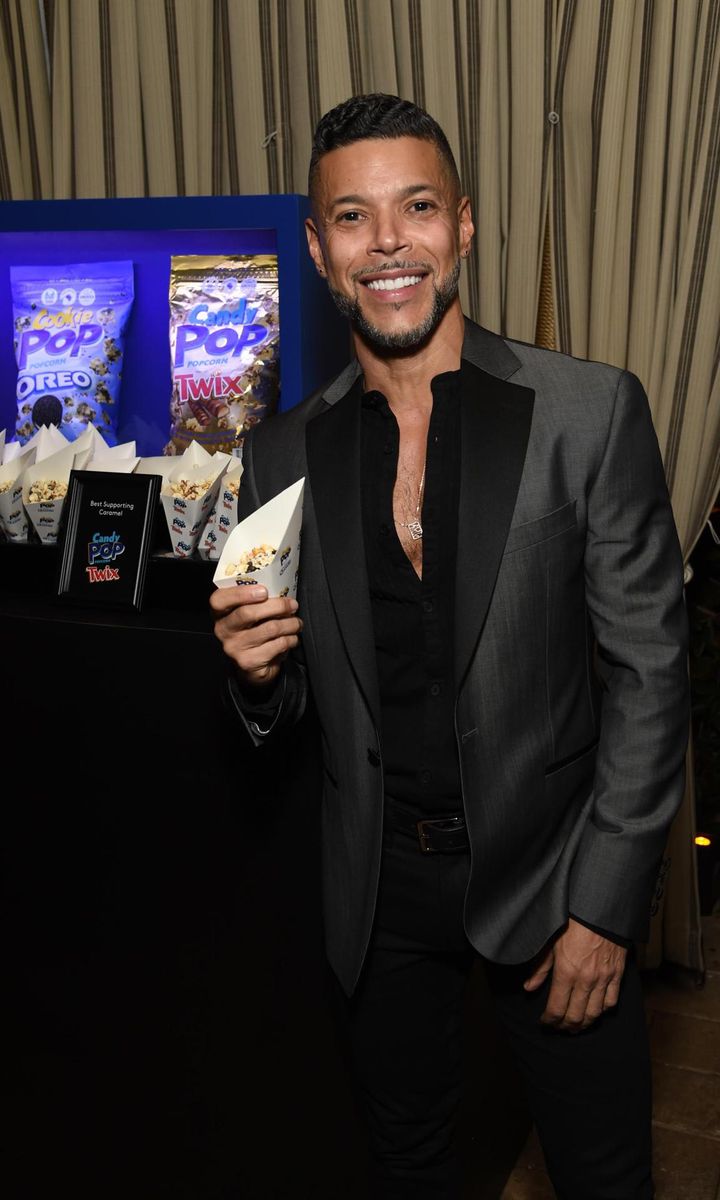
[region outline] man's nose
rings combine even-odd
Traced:
[[[411,239],[407,225],[399,214],[390,212],[377,214],[376,218],[373,223],[369,251],[386,255],[396,254],[401,251],[407,251],[411,244]]]

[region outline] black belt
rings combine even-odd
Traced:
[[[441,817],[418,819],[414,818],[408,810],[404,811],[398,807],[397,802],[392,802],[389,812],[390,824],[399,831],[409,833],[417,837],[420,851],[424,853],[459,853],[469,851],[469,841],[464,813],[448,814]]]

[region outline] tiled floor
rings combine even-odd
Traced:
[[[660,980],[649,974],[645,977],[645,992],[654,1074],[654,1148],[656,1200],[720,1200],[720,915],[704,918],[704,936],[707,976],[704,988],[685,987]],[[502,1194],[502,1200],[553,1200],[555,1195],[544,1169],[542,1153],[532,1132]]]

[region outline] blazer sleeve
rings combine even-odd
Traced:
[[[241,687],[232,663],[228,658],[228,677],[227,684],[231,705],[255,746],[266,745],[285,729],[297,723],[305,711],[307,699],[307,677],[301,646],[287,657],[272,691],[262,693],[262,700]],[[241,522],[263,504],[257,486],[254,463],[254,433],[249,433],[244,445],[243,464],[238,504],[238,518]]]
[[[634,940],[646,940],[649,931],[650,907],[669,826],[682,800],[689,719],[689,692],[687,662],[687,625],[683,592],[683,566],[657,441],[644,391],[635,376],[625,371],[619,377],[606,445],[589,493],[585,569],[587,603],[597,643],[600,672],[604,686],[593,807],[573,863],[568,908],[582,920]]]

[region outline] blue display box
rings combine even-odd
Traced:
[[[130,259],[134,262],[135,300],[127,332],[118,428],[119,441],[135,439],[139,455],[160,454],[169,436],[171,383],[168,294],[171,256],[175,254],[213,254],[276,253],[278,257],[280,310],[280,411],[290,408],[338,372],[350,356],[349,334],[308,254],[304,226],[309,210],[308,198],[299,195],[0,202],[0,429],[6,428],[8,439],[14,436],[16,369],[9,266]]]

